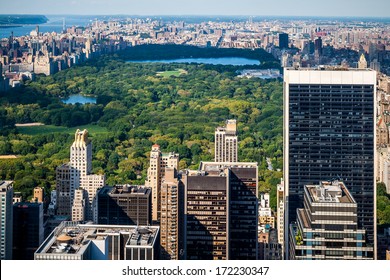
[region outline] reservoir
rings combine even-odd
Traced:
[[[260,61],[254,59],[250,59],[239,57],[223,57],[219,58],[186,58],[166,60],[131,60],[126,62],[139,63],[196,63],[203,64],[224,65],[232,65],[236,66],[251,65],[260,65]]]

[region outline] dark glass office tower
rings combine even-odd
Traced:
[[[133,225],[146,226],[151,225],[151,189],[142,186],[130,185],[116,185],[112,187],[106,186],[97,193],[98,224],[113,225]]]
[[[34,253],[38,248],[44,240],[44,228],[43,207],[43,203],[18,202],[13,205],[13,260],[34,260]]]
[[[289,39],[288,34],[284,33],[280,33],[279,36],[279,48],[283,49],[288,48]]]
[[[185,255],[186,259],[210,260],[255,260],[257,256],[257,239],[258,209],[257,196],[258,182],[257,163],[233,162],[201,162],[199,171],[188,171],[182,180],[185,186],[185,204],[184,208],[185,222]]]
[[[285,248],[288,248],[288,225],[296,220],[296,208],[303,208],[304,185],[316,184],[325,180],[339,179],[344,181],[357,203],[358,227],[366,230],[367,236],[367,244],[374,246],[376,240],[375,181],[375,118],[376,71],[364,69],[342,69],[320,68],[318,69],[285,69],[284,80],[284,169],[286,210],[285,215]]]
[[[232,166],[230,169],[230,203],[229,207],[230,217],[230,230],[229,234],[230,244],[230,248],[229,258],[232,260],[239,260],[245,259],[252,260],[256,259],[258,230],[257,228],[258,222],[257,187],[257,180],[258,176],[257,171],[257,165],[252,164],[251,166],[244,166],[238,167]]]

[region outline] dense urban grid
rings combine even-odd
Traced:
[[[323,260],[357,260],[390,259],[390,22],[371,19],[285,19],[250,17],[245,19],[227,18],[114,17],[103,20],[96,18],[84,26],[67,26],[64,18],[61,31],[41,32],[40,26],[46,19],[40,16],[29,35],[17,36],[12,32],[0,41],[0,129],[1,259],[70,260]],[[212,65],[197,63],[198,58],[227,58],[252,59],[253,65]],[[63,100],[77,94],[94,99],[93,104],[63,104]],[[195,59],[167,64],[159,60]]]

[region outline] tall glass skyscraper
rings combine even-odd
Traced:
[[[368,69],[346,69],[321,67],[317,69],[285,69],[284,76],[284,169],[285,191],[285,248],[288,248],[288,225],[296,220],[296,208],[303,208],[303,202],[304,186],[314,184],[326,180],[338,179],[343,181],[357,202],[358,227],[366,230],[366,242],[372,246],[376,243],[375,163],[375,114],[376,72]]]

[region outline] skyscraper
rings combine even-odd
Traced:
[[[175,168],[166,168],[165,177],[162,182],[161,189],[161,208],[160,231],[161,257],[163,259],[178,260],[182,258],[183,240],[183,206],[183,197],[184,187],[180,177]]]
[[[376,242],[375,177],[375,118],[376,72],[368,69],[340,69],[321,67],[317,69],[285,69],[284,78],[284,155],[285,207],[285,249],[289,248],[288,244],[288,225],[297,220],[296,209],[303,207],[304,186],[316,184],[323,180],[342,179],[357,202],[358,227],[366,230],[366,241],[368,245],[374,246]]]
[[[358,68],[361,69],[366,69],[367,67],[367,62],[364,54],[362,53],[358,62]]]
[[[226,121],[226,126],[222,127],[217,127],[215,131],[215,162],[238,162],[238,146],[237,127],[237,123],[235,119]]]
[[[284,49],[288,48],[289,38],[288,39],[288,34],[284,33],[280,33],[279,36],[279,47],[280,49]]]
[[[98,224],[119,225],[132,225],[147,226],[151,225],[151,190],[143,186],[133,185],[116,185],[112,187],[108,186],[101,189],[98,193]]]
[[[185,237],[186,250],[186,259],[226,259],[233,260],[256,259],[257,255],[257,226],[258,222],[257,183],[257,163],[233,162],[201,162],[199,171],[191,171],[182,179],[185,186],[185,202],[184,209],[186,230]]]
[[[319,38],[315,39],[315,43],[314,41],[315,47],[315,52],[317,52],[319,56],[322,56],[323,48],[322,44],[322,40],[321,37],[317,37]]]
[[[75,190],[81,188],[87,192],[88,198],[85,202],[85,219],[97,222],[96,221],[97,217],[96,202],[96,191],[105,184],[105,176],[92,174],[92,144],[88,137],[88,131],[86,130],[80,131],[78,128],[75,134],[75,139],[70,149],[70,162],[61,166],[56,169],[56,180],[58,203],[58,214],[71,216],[73,203],[75,196]]]
[[[34,260],[34,253],[40,245],[44,240],[44,228],[43,207],[43,203],[18,202],[13,205],[13,259],[18,260]]]
[[[229,189],[227,175],[228,170],[215,174],[207,174],[206,172],[190,171],[182,178],[185,185],[185,204],[184,208],[185,224],[185,236],[184,240],[185,248],[185,258],[188,260],[225,260],[229,259],[229,242],[228,238],[229,216],[228,208],[229,200]]]
[[[276,203],[277,209],[277,230],[278,242],[281,246],[282,250],[282,254],[284,257],[284,211],[285,207],[284,198],[284,181],[282,180],[281,179],[281,183],[277,185],[277,199]]]
[[[290,224],[290,259],[305,260],[333,260],[337,259],[348,260],[357,260],[372,259],[373,247],[367,247],[365,238],[366,230],[357,227],[357,205],[354,199],[343,182],[334,181],[332,182],[322,182],[316,185],[305,185],[304,190],[304,208],[297,210],[297,224]]]
[[[161,190],[161,182],[165,175],[165,168],[174,168],[178,169],[179,161],[179,154],[171,152],[172,153],[162,153],[159,145],[155,144],[152,148],[150,156],[150,164],[148,169],[147,178],[145,182],[145,186],[152,189],[152,220],[157,222],[160,218],[161,204],[160,200]]]
[[[13,241],[12,237],[13,225],[13,181],[0,181],[0,187],[1,209],[1,230],[0,253],[0,260],[8,260],[12,259],[12,251]]]
[[[57,167],[56,170],[56,188],[57,196],[56,194],[57,200],[57,214],[60,215],[71,216],[72,206],[71,194],[70,183],[70,168],[69,164],[64,164],[62,165]]]

